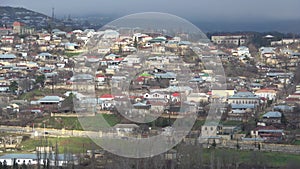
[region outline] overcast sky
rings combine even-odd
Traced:
[[[23,7],[46,14],[51,16],[51,8],[54,7],[56,16],[61,17],[71,15],[73,16],[101,14],[112,14],[123,15],[140,12],[164,12],[174,14],[188,19],[195,19],[205,21],[245,21],[282,20],[300,20],[300,14],[299,10],[300,4],[300,0],[0,0],[0,4],[3,6],[8,6]]]

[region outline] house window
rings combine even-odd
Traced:
[[[211,127],[211,131],[213,131],[213,127]]]
[[[207,130],[207,127],[205,127],[205,130]]]

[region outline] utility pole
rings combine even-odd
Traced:
[[[52,7],[52,18],[51,19],[54,23],[54,21],[55,17],[54,19],[55,15],[55,9],[56,8]]]

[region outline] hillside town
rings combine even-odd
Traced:
[[[212,35],[209,42],[198,43],[186,40],[184,32],[178,36],[136,30],[129,35],[120,29],[104,28],[97,30],[88,28],[84,29],[65,30],[58,28],[42,29],[43,25],[33,28],[34,24],[28,21],[32,17],[27,17],[20,21],[15,21],[0,28],[0,116],[1,131],[22,136],[22,131],[34,138],[55,136],[86,137],[85,131],[97,131],[101,128],[83,124],[71,125],[65,121],[73,119],[72,124],[76,123],[73,117],[78,117],[85,114],[96,119],[99,116],[113,117],[112,126],[114,130],[104,131],[102,135],[111,134],[125,139],[131,137],[150,137],[157,134],[172,135],[174,121],[189,114],[193,110],[196,114],[196,119],[189,134],[182,141],[191,144],[196,142],[206,148],[215,147],[246,150],[269,151],[300,154],[300,78],[300,38],[279,38],[269,33],[260,38],[266,45],[260,46],[253,42],[254,33],[228,33]],[[1,146],[2,152],[22,150],[22,139],[14,138],[15,143],[1,136]],[[28,159],[37,159],[36,154],[27,155],[22,156],[8,157],[12,155],[0,156],[1,165],[6,161],[7,165],[13,165],[12,158],[27,159],[16,162],[20,165],[29,163]],[[217,71],[203,62],[218,57],[224,69],[224,76],[218,75]],[[224,106],[217,108],[214,113],[221,118],[217,121],[205,121],[211,112],[212,105],[217,102]],[[160,117],[155,122],[147,121],[143,125],[131,122],[122,116],[125,114],[131,118],[142,119]],[[67,160],[56,160],[49,154],[47,165],[64,165]],[[91,52],[91,43],[95,37],[101,37],[101,45]],[[92,74],[88,73],[96,63],[97,67]],[[94,91],[94,98],[90,98],[89,91]],[[196,45],[201,52],[193,50]],[[59,154],[59,159],[63,158],[63,154]],[[74,159],[71,164],[78,164]],[[46,165],[45,161],[38,163]],[[4,16],[3,21],[9,18]],[[11,125],[14,129],[10,130]]]

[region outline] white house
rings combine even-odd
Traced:
[[[112,128],[116,128],[115,129],[118,135],[123,136],[125,134],[131,134],[136,130],[140,127],[139,126],[135,124],[117,124]]]
[[[104,33],[103,37],[101,38],[106,39],[115,39],[119,38],[120,35],[118,31],[117,33],[117,31],[108,29],[109,30],[105,30]]]
[[[121,62],[126,64],[128,65],[131,65],[135,64],[140,63],[140,57],[136,55],[129,55],[125,58],[123,58],[125,59]]]
[[[262,89],[255,91],[255,95],[260,96],[262,98],[268,99],[269,100],[273,100],[273,102],[276,98],[277,91],[272,89]]]
[[[237,48],[237,52],[238,56],[246,56],[251,57],[251,55],[248,47],[242,46],[241,46]]]
[[[7,166],[13,166],[15,162],[16,163],[20,166],[23,164],[30,165],[33,167],[32,165],[37,165],[38,163],[38,158],[37,154],[7,154],[0,157],[0,161],[3,165],[5,162]],[[49,163],[50,166],[56,166],[54,165],[61,166],[65,166],[69,163],[73,163],[74,165],[78,165],[78,159],[74,156],[69,154],[67,155],[63,154],[59,154],[56,156],[55,154],[49,155],[51,154],[41,154],[40,157],[40,164],[42,165]],[[58,162],[57,163],[57,164],[54,163]],[[55,159],[56,157],[56,161]]]
[[[154,92],[152,93],[145,93],[144,96],[145,99],[165,99],[167,96],[163,93]]]
[[[37,55],[36,58],[37,59],[45,60],[53,58],[52,54],[48,53],[41,53]]]
[[[209,96],[207,94],[203,93],[192,93],[187,96],[187,101],[192,102],[208,102],[209,100]]]

